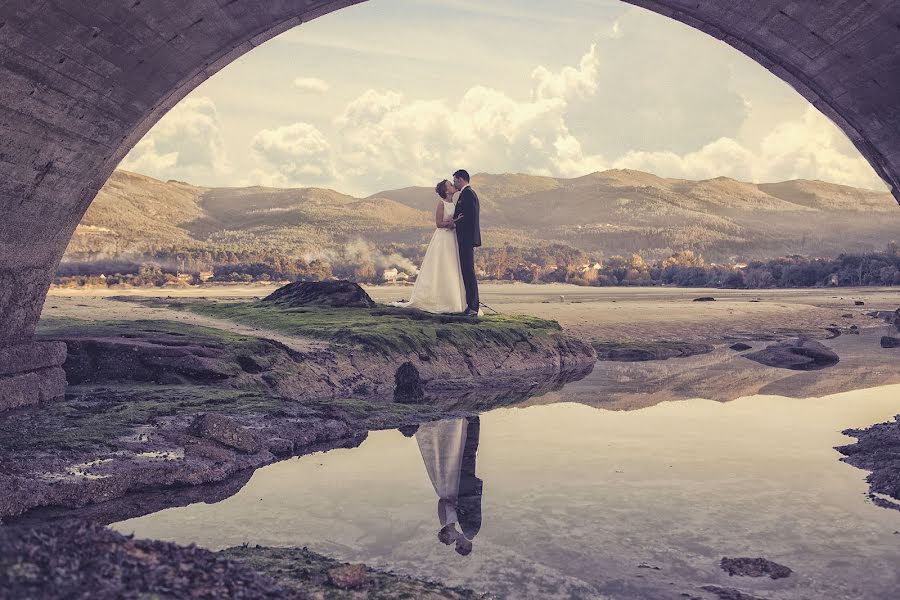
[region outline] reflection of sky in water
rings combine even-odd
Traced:
[[[631,412],[603,411],[574,403],[496,410],[482,415],[476,470],[484,483],[482,527],[470,556],[463,557],[438,542],[437,499],[415,440],[394,431],[373,432],[361,447],[288,460],[259,470],[238,494],[220,503],[172,509],[115,525],[121,532],[218,548],[241,544],[305,546],[347,561],[356,561],[515,598],[580,597],[673,598],[684,592],[703,597],[699,584],[730,585],[771,598],[890,598],[900,584],[900,513],[873,506],[866,498],[865,473],[840,462],[833,446],[851,441],[838,431],[886,420],[899,411],[900,384],[812,399],[754,396],[723,404],[704,400],[670,402]],[[722,556],[763,556],[794,568],[795,575],[786,580],[730,578],[717,568]]]

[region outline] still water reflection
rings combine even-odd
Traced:
[[[833,446],[850,442],[839,431],[889,419],[900,410],[900,384],[806,399],[757,395],[722,403],[705,400],[671,401],[632,411],[609,411],[571,403],[493,410],[478,418],[447,420],[420,426],[417,431],[374,431],[360,447],[292,459],[258,470],[239,494],[213,505],[195,504],[117,523],[116,530],[148,537],[221,548],[243,543],[308,547],[329,555],[512,598],[710,598],[701,585],[734,587],[763,598],[894,599],[900,582],[900,512],[875,507],[866,499],[865,473],[839,461]],[[722,556],[762,556],[791,567],[795,575],[778,581],[730,577],[717,567]]]
[[[476,460],[480,434],[480,418],[476,416],[468,418],[447,419],[421,425],[417,429],[415,437],[431,482],[438,497],[439,541],[446,545],[455,545],[456,553],[465,556],[472,552],[474,538],[480,530],[482,517],[481,503],[483,492],[483,481],[476,476]]]

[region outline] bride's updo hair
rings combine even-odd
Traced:
[[[447,199],[447,187],[449,182],[445,179],[438,183],[435,188],[435,192],[443,199]]]

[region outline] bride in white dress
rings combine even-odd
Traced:
[[[458,244],[453,216],[455,209],[454,196],[458,192],[451,182],[445,180],[436,185],[435,190],[442,200],[437,204],[435,212],[436,229],[427,249],[409,302],[394,303],[398,306],[410,307],[433,313],[460,313],[466,309],[465,289],[460,267]]]

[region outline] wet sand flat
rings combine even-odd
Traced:
[[[747,337],[821,331],[832,324],[863,327],[876,324],[865,313],[875,310],[894,310],[900,306],[900,288],[837,288],[746,290],[728,290],[693,288],[662,288],[582,287],[565,284],[482,283],[480,287],[482,302],[502,313],[516,313],[557,320],[565,329],[584,339],[629,341],[656,340],[720,342]],[[188,298],[205,297],[226,300],[248,300],[269,295],[278,285],[211,285],[181,288],[92,289],[52,289],[44,308],[43,316],[94,319],[134,319],[167,318],[204,325],[222,327],[222,323],[202,322],[203,317],[129,303],[109,301],[109,296],[127,296]],[[364,286],[376,301],[385,303],[409,297],[411,286]],[[693,302],[694,297],[714,296],[715,302]]]

